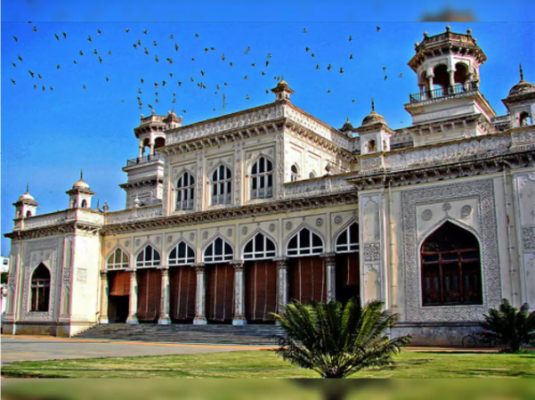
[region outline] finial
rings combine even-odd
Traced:
[[[372,96],[371,103],[371,109],[373,113],[375,110],[375,106],[374,99]]]
[[[100,203],[99,199],[97,199],[97,203],[96,208],[98,210],[100,210]]]
[[[446,32],[450,32],[451,30],[451,26],[449,25],[448,24],[445,28]]]
[[[472,29],[468,28],[466,32],[468,36],[471,36],[472,34]]]
[[[83,180],[83,169],[81,169],[80,172],[80,180]]]
[[[346,123],[349,123],[350,121],[349,117],[346,117]]]
[[[29,183],[27,183],[26,186],[26,193],[29,193]]]
[[[524,79],[524,75],[523,71],[522,64],[519,64],[519,68],[520,80],[523,81]]]

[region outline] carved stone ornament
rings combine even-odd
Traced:
[[[522,230],[522,236],[523,246],[524,250],[535,250],[535,226],[531,226],[533,227],[523,227]]]
[[[135,241],[135,245],[138,246],[139,246],[141,242],[140,239],[136,239]]]
[[[172,235],[168,235],[167,238],[167,242],[170,243],[173,241],[173,237]]]
[[[248,229],[247,226],[243,226],[241,230],[242,235],[246,235],[248,233]]]
[[[317,227],[321,227],[323,224],[323,218],[317,218],[315,222]]]
[[[275,232],[276,228],[276,225],[273,223],[271,223],[268,228],[268,229],[271,233]]]
[[[448,212],[450,209],[451,211],[451,204],[449,202],[445,202],[442,207],[443,211]]]
[[[288,230],[288,231],[292,229],[293,225],[291,221],[287,221],[285,225],[286,230]]]
[[[195,233],[193,232],[191,232],[189,236],[189,237],[192,242],[195,238]]]
[[[228,237],[232,236],[233,232],[232,228],[228,228],[226,232],[226,234]]]
[[[337,225],[341,224],[343,219],[342,218],[341,216],[337,215],[336,217],[335,215],[334,222]]]
[[[433,215],[432,210],[430,209],[425,209],[421,214],[421,218],[425,221],[430,221],[432,219]]]
[[[472,207],[469,205],[463,205],[461,209],[461,218],[465,219],[469,217],[472,213]]]
[[[128,240],[125,241],[125,245],[127,248],[130,244],[130,241]]]
[[[501,299],[501,290],[500,271],[498,257],[494,188],[492,178],[478,181],[454,184],[450,184],[404,191],[401,195],[402,222],[403,240],[403,259],[399,269],[404,270],[406,311],[406,321],[418,322],[469,321],[481,320],[483,314],[487,312],[488,308],[498,305]],[[479,226],[486,227],[478,234],[481,245],[481,259],[483,295],[483,305],[443,306],[429,306],[423,307],[421,301],[421,274],[419,254],[419,243],[417,235],[417,219],[416,212],[417,206],[435,203],[441,201],[454,201],[458,198],[477,197],[480,205]]]
[[[208,231],[204,231],[203,234],[203,239],[207,239],[208,237]]]
[[[365,243],[363,247],[364,262],[365,261],[369,262],[374,261],[379,261],[380,259],[380,245],[379,241],[374,243]]]

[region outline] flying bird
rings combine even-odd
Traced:
[[[14,85],[16,85],[16,81],[13,79],[11,79],[11,83]]]
[[[60,38],[59,35],[57,33],[54,33],[55,38],[58,42]]]
[[[87,41],[92,42],[92,38],[93,37],[89,36],[87,37]]]
[[[376,26],[376,32],[380,32],[381,31],[381,27],[380,26]]]
[[[66,32],[62,32],[62,34],[65,40],[66,38],[67,40],[67,33]]]
[[[13,36],[13,40],[16,42],[18,42],[18,37],[17,36]]]

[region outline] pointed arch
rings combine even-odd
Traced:
[[[194,206],[195,190],[195,179],[193,174],[189,171],[185,169],[180,176],[177,181],[176,188],[176,210],[192,210]]]
[[[306,226],[304,226],[296,232],[293,236],[291,236],[287,243],[287,255],[291,257],[306,255],[320,254],[324,252],[324,241],[320,235]]]
[[[353,221],[346,226],[342,231],[340,231],[336,238],[335,245],[335,253],[359,252],[359,226],[357,222]]]
[[[296,163],[295,163],[291,165],[290,172],[290,181],[293,182],[297,181],[300,177],[300,169],[298,164]]]
[[[276,255],[276,248],[275,241],[273,240],[267,235],[259,231],[251,237],[249,241],[247,241],[243,248],[242,254],[244,260],[267,259],[274,258]]]
[[[139,252],[136,258],[136,266],[139,268],[150,268],[160,266],[160,254],[152,245],[148,244]]]
[[[230,204],[232,197],[232,174],[231,169],[221,162],[220,164],[213,169],[211,173],[211,204],[214,205]]]
[[[125,253],[122,248],[118,247],[107,257],[106,268],[108,270],[112,270],[129,269],[129,258],[126,251]]]
[[[233,250],[231,245],[227,241],[223,239],[218,235],[214,240],[207,245],[203,252],[203,261],[206,263],[216,263],[226,261],[231,261],[233,258]]]
[[[482,304],[482,289],[481,266],[480,244],[475,234],[455,223],[447,219],[423,240],[420,247],[422,306],[460,305],[471,304]]]
[[[273,194],[273,163],[269,157],[262,155],[260,155],[251,166],[250,178],[251,180],[251,199],[271,198]]]
[[[193,264],[195,261],[195,253],[192,247],[188,243],[181,239],[171,250],[168,257],[168,264],[170,267],[175,266]]]
[[[40,263],[33,272],[31,278],[31,305],[30,312],[49,312],[50,287],[51,275],[49,269],[42,263]]]

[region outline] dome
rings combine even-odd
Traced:
[[[517,84],[512,87],[509,92],[509,96],[512,96],[527,93],[534,93],[535,91],[535,85],[529,82],[522,80],[520,80]]]
[[[340,127],[340,131],[344,132],[348,131],[352,131],[354,128],[352,124],[349,119],[348,117],[345,122],[341,128]]]
[[[362,126],[371,125],[377,123],[381,123],[386,124],[385,118],[381,115],[372,110],[362,121]]]
[[[80,179],[74,183],[72,188],[75,189],[89,189],[89,185],[82,179]]]
[[[20,196],[18,200],[19,201],[35,201],[34,197],[28,192],[26,192]]]

